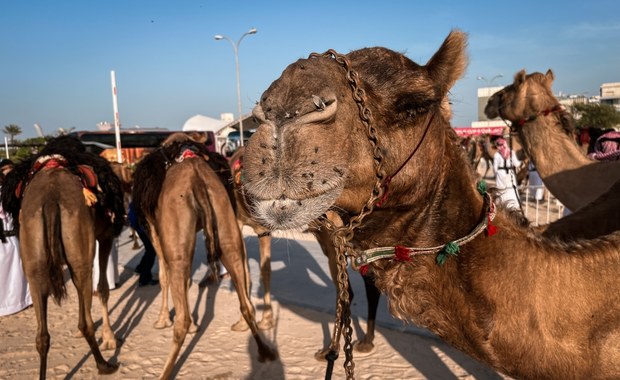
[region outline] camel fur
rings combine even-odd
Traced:
[[[451,87],[463,75],[467,63],[465,33],[454,30],[427,63],[421,66],[399,53],[383,48],[364,48],[335,59],[332,54],[301,59],[291,65],[267,88],[253,112],[261,124],[246,146],[243,187],[255,198],[254,214],[272,229],[289,229],[310,222],[329,210],[350,216],[358,214],[381,193],[372,192],[377,182],[388,195],[380,207],[373,205],[350,239],[353,263],[365,259],[361,254],[377,247],[402,253],[367,263],[365,268],[374,274],[378,288],[387,295],[390,312],[396,317],[424,326],[455,347],[507,375],[527,379],[610,379],[620,377],[620,232],[594,239],[563,243],[546,239],[519,221],[507,210],[490,206],[462,149],[458,146],[457,136],[439,107]],[[435,251],[414,256],[408,248],[443,247],[469,236],[441,266]],[[392,176],[388,187],[384,180],[386,175]],[[482,226],[486,232],[471,235]],[[370,126],[363,121],[370,114]]]

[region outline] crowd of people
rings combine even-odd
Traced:
[[[517,148],[510,146],[508,132],[500,136],[492,136],[488,135],[477,137],[468,136],[461,139],[461,146],[467,153],[469,159],[476,167],[479,161],[474,160],[475,150],[471,148],[475,144],[481,145],[476,149],[489,149],[488,145],[483,148],[482,144],[491,142],[493,153],[492,173],[499,200],[511,209],[521,209],[521,195],[518,188],[525,177],[527,181],[527,189],[530,199],[537,202],[545,199],[545,188],[541,177],[537,170],[534,162],[530,160]],[[620,131],[602,131],[595,139],[584,138],[584,133],[576,135],[576,143],[584,148],[584,152],[592,161],[620,160]],[[489,168],[487,164],[483,178],[485,178]],[[566,216],[571,210],[565,210]]]

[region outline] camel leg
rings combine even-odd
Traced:
[[[331,239],[329,232],[323,228],[313,229],[312,232],[314,234],[324,253],[328,259],[329,268],[331,277],[336,289],[338,289],[338,270],[336,254],[336,250]],[[339,346],[341,328],[335,328],[329,345],[321,349],[314,354],[315,359],[321,361],[325,361],[327,355],[333,348],[337,350]],[[353,292],[349,281],[347,285],[351,302],[353,298]],[[343,223],[335,216],[330,216],[329,219],[339,224]],[[336,303],[340,302],[337,295]]]
[[[363,353],[370,353],[374,348],[374,337],[376,317],[380,295],[381,294],[374,282],[374,278],[370,275],[362,276],[364,282],[368,307],[367,322],[367,331],[364,337],[354,344],[353,348],[358,352]]]
[[[170,378],[178,355],[188,332],[191,322],[188,301],[188,285],[190,265],[185,260],[180,260],[169,262],[170,278],[170,286],[171,294],[176,313],[174,321],[173,342],[161,376],[161,380]]]
[[[159,236],[151,223],[149,223],[151,241],[158,257],[159,273],[159,277],[161,292],[162,302],[159,314],[158,319],[154,324],[154,328],[161,329],[172,326],[172,323],[170,319],[168,303],[169,281],[169,269],[165,260],[164,260]]]
[[[36,340],[36,346],[40,359],[40,379],[46,379],[47,362],[47,358],[50,346],[50,337],[48,329],[47,318],[48,292],[39,288],[45,286],[42,284],[40,285],[35,282],[30,282],[31,295],[36,316],[38,326]],[[27,278],[37,278],[30,274]]]
[[[268,346],[262,339],[255,318],[255,311],[249,297],[249,275],[247,257],[245,247],[242,243],[239,248],[222,247],[222,252],[221,261],[231,275],[231,279],[235,287],[240,303],[240,308],[242,315],[247,323],[258,346],[259,362],[272,361],[278,358],[277,352]]]
[[[273,312],[271,302],[271,294],[270,290],[271,282],[271,235],[263,233],[259,238],[260,258],[261,278],[264,290],[264,308],[262,316],[262,320],[258,322],[258,327],[263,330],[272,329],[275,325],[273,318]]]
[[[166,262],[163,258],[158,258],[159,272],[159,277],[161,292],[161,296],[162,302],[159,314],[158,319],[154,324],[154,328],[159,329],[163,329],[169,327],[173,325],[173,323],[170,319],[169,299],[170,287],[170,268]]]
[[[111,327],[108,308],[109,292],[109,286],[106,275],[105,275],[109,257],[112,247],[114,237],[110,236],[99,241],[99,263],[100,273],[98,286],[97,288],[102,309],[102,343],[101,350],[112,350],[116,349],[117,343],[116,337]]]
[[[275,325],[273,318],[273,312],[271,302],[271,295],[270,291],[271,279],[271,237],[268,233],[268,231],[262,231],[258,231],[259,237],[260,265],[261,275],[261,279],[264,289],[264,299],[265,309],[262,315],[262,320],[258,324],[259,329],[266,330],[273,328]],[[249,327],[243,315],[241,315],[239,320],[231,326],[231,330],[239,332],[243,331],[247,331]],[[246,264],[246,270],[249,275],[249,269],[247,255],[247,251],[244,250],[244,261]],[[250,275],[246,276],[247,282],[247,289],[250,290]]]
[[[249,264],[247,256],[247,252],[245,248],[245,241],[243,241],[242,259],[244,263],[245,272],[248,276],[244,276],[245,280],[246,288],[248,291],[248,297],[250,292],[251,284],[250,277]],[[245,318],[243,314],[241,314],[238,321],[234,323],[231,327],[231,331],[242,332],[246,331],[250,329],[250,327],[247,323]],[[259,247],[261,262],[262,264],[263,250],[262,242],[259,238]],[[243,231],[243,223],[238,221],[239,231]],[[227,266],[226,268],[230,275],[230,271]]]
[[[43,232],[43,224],[36,222],[29,223],[22,220],[22,225],[20,230],[20,234],[23,238],[26,227],[30,233],[28,235],[29,239],[22,239],[20,242],[20,254],[24,271],[29,285],[33,305],[37,321],[36,347],[40,360],[39,379],[46,379],[47,363],[47,359],[50,346],[50,335],[48,329],[47,315],[48,309],[48,298],[53,289],[49,288],[55,286],[55,282],[50,280],[55,268],[49,266],[48,252],[36,242],[43,241],[44,237]],[[63,269],[57,268],[59,273]],[[57,281],[56,286],[61,286]],[[31,221],[36,220],[33,217]]]
[[[78,327],[84,337],[89,345],[94,358],[97,364],[97,367],[100,374],[109,374],[114,372],[118,369],[118,365],[109,363],[103,358],[95,337],[95,332],[91,314],[92,300],[92,266],[89,264],[93,261],[91,260],[75,269],[70,265],[71,274],[72,280],[78,291],[79,309],[79,318]]]
[[[342,331],[342,326],[335,326],[330,342],[328,346],[321,349],[314,354],[315,359],[319,361],[323,361],[327,360],[327,356],[332,350],[339,351],[339,347],[340,335]],[[337,280],[338,278],[337,265],[335,256],[328,256],[328,260],[331,274],[336,290],[339,286]],[[349,296],[350,303],[352,302],[354,294],[351,285],[348,280],[347,285]],[[336,303],[338,304],[340,300],[337,293]]]

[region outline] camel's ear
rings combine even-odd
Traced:
[[[442,96],[446,94],[456,81],[462,77],[468,64],[468,59],[465,50],[467,43],[467,34],[458,30],[453,30],[447,37],[440,48],[426,64],[428,71],[435,83],[440,83],[443,92]]]
[[[518,86],[525,82],[526,76],[526,71],[522,69],[518,72],[515,75],[513,84],[516,86]]]
[[[552,70],[550,69],[549,68],[545,75],[545,79],[547,83],[547,84],[550,88],[554,80],[554,74]]]

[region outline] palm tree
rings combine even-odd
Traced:
[[[15,136],[19,135],[22,133],[22,129],[18,125],[10,124],[6,126],[5,126],[3,130],[3,132],[7,135],[9,135],[9,139],[11,146],[14,142],[14,140]]]

